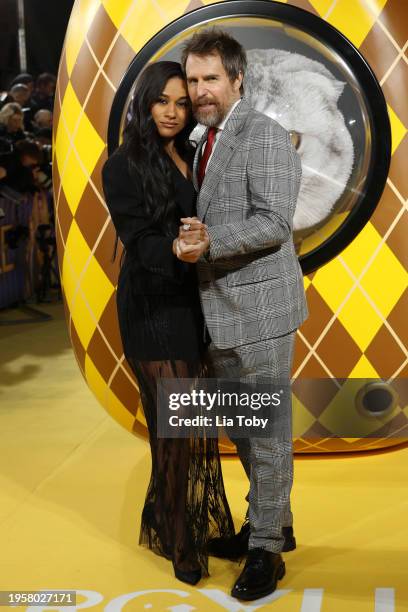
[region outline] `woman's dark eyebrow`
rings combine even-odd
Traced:
[[[164,93],[160,94],[161,96],[165,97],[169,97],[169,95],[163,92]],[[185,99],[183,98],[187,99],[188,98],[187,94],[186,96],[179,96],[181,97],[177,99]]]
[[[181,97],[177,99],[177,101],[182,100],[187,100],[189,99],[188,96],[181,96]],[[167,94],[163,93],[161,94],[159,94],[163,97],[169,98],[169,96]]]

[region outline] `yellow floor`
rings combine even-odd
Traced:
[[[42,308],[55,318],[49,322],[0,328],[0,430],[1,434],[0,487],[0,590],[75,589],[85,592],[78,597],[78,609],[117,611],[147,610],[176,612],[273,610],[277,612],[390,612],[408,610],[408,527],[407,478],[408,448],[362,456],[296,459],[293,505],[298,546],[296,551],[286,554],[287,574],[274,598],[243,605],[229,597],[230,588],[242,568],[229,561],[210,559],[211,576],[193,588],[174,579],[169,562],[138,546],[140,511],[149,477],[150,465],[148,444],[125,431],[110,418],[98,404],[82,379],[68,341],[61,304],[52,304]],[[223,467],[228,495],[236,526],[242,521],[247,485],[244,473],[237,460],[224,458]]]

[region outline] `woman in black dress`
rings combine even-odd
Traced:
[[[204,328],[194,265],[180,261],[176,255],[176,244],[181,218],[195,216],[195,192],[190,178],[194,151],[187,138],[193,128],[189,100],[181,66],[174,62],[158,62],[147,67],[137,82],[132,105],[132,117],[124,132],[123,143],[106,162],[103,169],[103,184],[107,206],[124,249],[117,289],[117,308],[124,353],[138,381],[143,408],[149,432],[152,461],[152,471],[143,511],[139,543],[172,560],[176,578],[195,585],[202,575],[208,575],[207,541],[216,535],[229,536],[235,533],[224,489],[217,440],[192,432],[189,438],[157,438],[156,385],[158,378],[194,378],[206,376]]]

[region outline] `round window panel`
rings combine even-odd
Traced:
[[[183,43],[198,29],[215,26],[222,28],[238,39],[247,50],[248,68],[245,78],[245,95],[253,107],[277,121],[288,130],[302,161],[302,179],[294,222],[294,240],[304,273],[310,273],[334,257],[350,243],[369,219],[378,202],[384,187],[390,162],[390,124],[382,91],[372,71],[355,47],[337,30],[319,18],[301,9],[278,3],[257,0],[250,2],[232,1],[201,8],[172,22],[150,40],[134,59],[123,79],[114,100],[109,123],[109,153],[117,147],[124,124],[130,118],[129,107],[137,77],[148,63],[163,60],[179,61]],[[199,124],[190,137],[196,141],[204,128]]]

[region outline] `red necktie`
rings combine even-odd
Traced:
[[[211,155],[217,130],[217,127],[210,127],[208,131],[206,145],[204,153],[201,158],[199,163],[198,174],[198,184],[200,188],[205,176],[206,168],[210,155]]]

